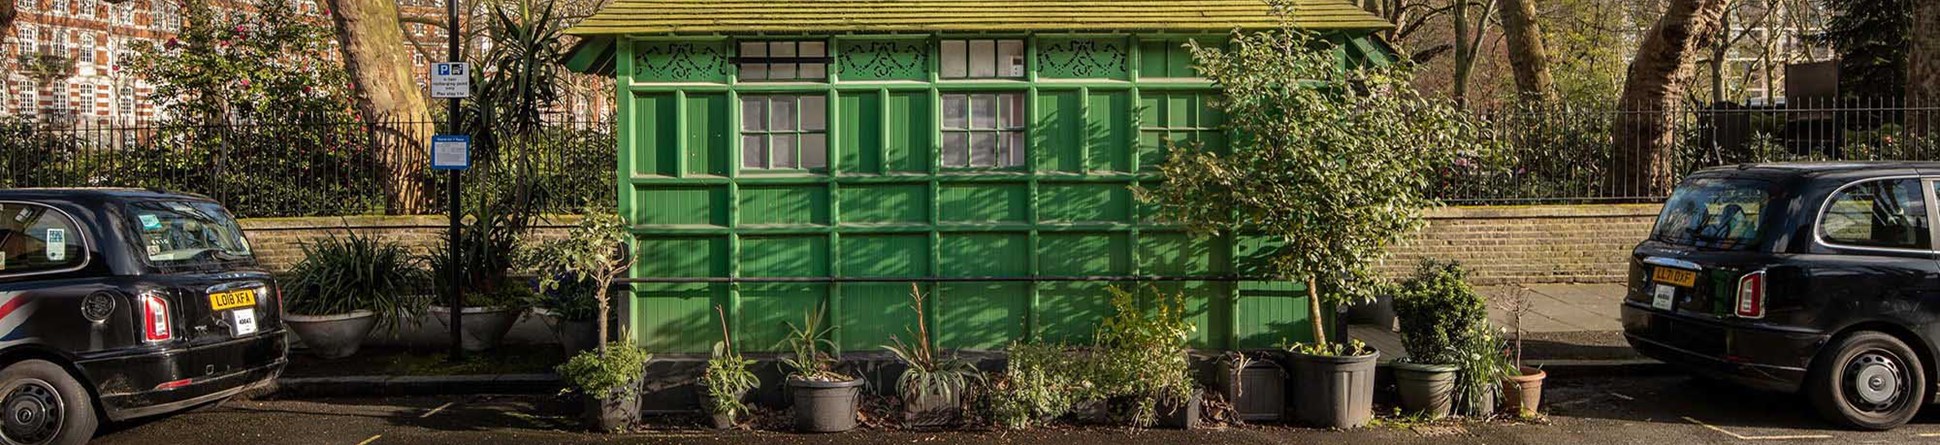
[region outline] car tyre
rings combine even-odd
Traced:
[[[65,369],[51,362],[40,360],[25,360],[0,369],[0,443],[70,445],[85,444],[91,439],[99,424],[89,393]]]
[[[1862,331],[1841,338],[1828,346],[1814,362],[1804,389],[1812,404],[1826,419],[1848,428],[1867,430],[1889,430],[1905,424],[1915,416],[1924,404],[1927,393],[1924,365],[1912,349],[1895,337],[1880,332]]]

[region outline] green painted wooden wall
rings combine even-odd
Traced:
[[[736,82],[733,37],[635,37],[619,41],[621,213],[631,221],[640,258],[632,277],[956,277],[1257,275],[1270,244],[1259,240],[1199,239],[1152,220],[1154,209],[1134,199],[1131,187],[1154,182],[1168,142],[1196,142],[1223,149],[1219,115],[1206,105],[1214,87],[1193,74],[1183,44],[1191,35],[975,35],[1026,40],[1026,76],[1001,80],[939,80],[936,40],[952,36],[825,36],[833,61],[828,82]],[[658,352],[704,352],[720,337],[713,307],[724,308],[740,345],[750,350],[774,349],[792,323],[817,306],[827,306],[843,350],[874,350],[913,329],[907,283],[636,283],[626,314],[634,340]],[[1104,282],[949,282],[921,285],[931,295],[932,339],[945,348],[994,349],[1024,338],[1084,342],[1108,308]],[[1165,282],[1139,287],[1187,295],[1198,347],[1219,349],[1263,347],[1307,339],[1305,293],[1285,282]],[[829,166],[825,171],[741,170],[739,96],[749,94],[814,94],[827,96]],[[1014,92],[1026,95],[1027,160],[1021,168],[944,169],[938,161],[940,97],[956,92]],[[1343,60],[1367,60],[1365,43],[1343,37]]]

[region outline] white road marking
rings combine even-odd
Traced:
[[[420,418],[427,418],[441,411],[454,404],[456,402],[448,402],[420,415]]]
[[[1914,435],[1917,437],[1927,438],[1936,437],[1940,437],[1940,433],[1919,433]]]
[[[1722,428],[1708,424],[1690,417],[1682,417],[1684,420],[1727,435],[1740,440],[1793,440],[1816,439],[1829,439],[1833,436],[1823,434],[1795,435],[1755,436],[1747,436],[1726,430]]]
[[[1635,401],[1634,397],[1633,397],[1619,393],[1613,392],[1607,392],[1607,394],[1611,395],[1617,398],[1627,401]]]
[[[381,433],[380,435],[374,435],[358,443],[357,445],[367,445],[375,441],[381,437]]]

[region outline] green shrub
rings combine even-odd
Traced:
[[[1022,429],[1047,423],[1066,415],[1076,403],[1090,397],[1090,388],[1081,387],[1078,371],[1082,369],[1066,352],[1066,346],[1055,344],[1036,344],[1019,342],[1011,344],[1006,350],[1008,360],[1003,374],[993,381],[986,400],[986,416],[994,423],[1005,428]]]
[[[723,342],[716,342],[712,355],[707,362],[701,382],[708,395],[708,409],[711,413],[727,415],[732,418],[745,414],[748,408],[740,399],[747,393],[760,385],[760,379],[751,371],[754,361],[743,357],[738,351],[734,351]]]
[[[417,260],[399,243],[371,238],[353,231],[343,238],[334,234],[302,246],[304,257],[292,269],[285,287],[287,310],[291,314],[314,315],[343,314],[358,310],[367,310],[377,313],[381,325],[393,328],[416,317],[427,304],[423,295],[425,275]]]
[[[1160,402],[1185,403],[1196,391],[1188,355],[1188,338],[1196,328],[1185,320],[1186,313],[1183,296],[1153,291],[1149,309],[1141,305],[1134,293],[1113,287],[1108,289],[1114,312],[1101,321],[1094,334],[1094,347],[1078,352],[1061,345],[1014,343],[1007,350],[1009,361],[1003,375],[993,381],[986,403],[987,416],[1000,426],[1017,429],[1048,423],[1069,413],[1076,405],[1130,403],[1129,410],[1121,420],[1136,428],[1150,426],[1156,421]]]
[[[1466,272],[1457,263],[1428,260],[1422,263],[1414,276],[1402,284],[1393,304],[1403,343],[1411,362],[1427,364],[1456,364],[1462,355],[1464,342],[1475,326],[1488,324],[1487,301],[1470,286],[1466,279]]]
[[[832,354],[839,348],[828,336],[835,328],[825,325],[825,307],[819,307],[804,315],[804,322],[800,325],[789,323],[790,335],[781,342],[787,346],[792,355],[781,358],[782,364],[792,370],[788,378],[799,380],[831,382],[853,380],[850,376],[834,371],[836,361]]]
[[[639,384],[645,373],[645,365],[653,356],[644,349],[625,341],[618,341],[607,344],[603,349],[579,353],[555,369],[567,386],[567,391],[575,392],[592,397],[616,397],[622,400],[634,400],[639,394]]]

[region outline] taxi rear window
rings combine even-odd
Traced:
[[[1680,185],[1665,204],[1653,230],[1651,239],[1668,244],[1718,250],[1743,250],[1751,248],[1760,238],[1766,207],[1772,199],[1774,184],[1764,180],[1733,178],[1694,178]]]
[[[251,260],[253,255],[240,227],[232,216],[218,204],[198,201],[143,201],[128,204],[129,224],[140,233],[139,241],[149,263],[158,266],[182,266],[219,264],[232,261]]]

